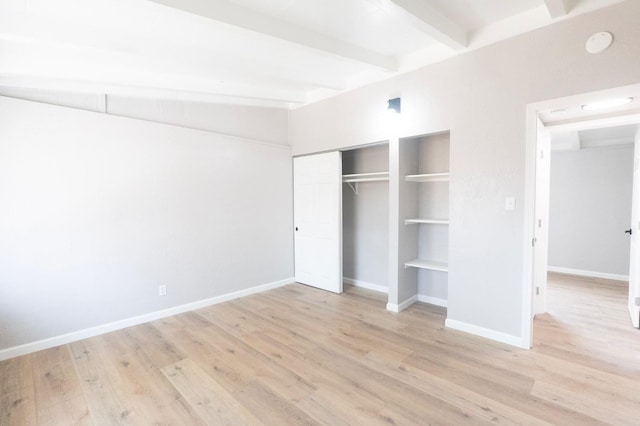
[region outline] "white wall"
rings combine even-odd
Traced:
[[[287,109],[245,106],[239,105],[209,104],[205,103],[164,100],[156,100],[137,98],[127,98],[119,96],[108,96],[108,110],[110,114],[142,119],[181,126],[235,136],[261,140],[279,144],[287,144],[288,118],[288,113]]]
[[[636,23],[640,12],[640,1],[629,1],[555,24],[386,81],[367,86],[333,98],[292,111],[290,115],[290,139],[295,155],[333,149],[386,139],[393,133],[401,137],[451,130],[450,235],[448,295],[449,301],[448,318],[485,334],[513,342],[522,337],[523,287],[524,211],[526,105],[534,102],[640,82],[640,26]],[[589,55],[583,45],[590,35],[604,29],[611,31],[616,39],[614,45],[600,55]],[[392,129],[384,118],[387,98],[402,96],[402,114],[398,129]],[[505,212],[505,197],[515,197],[517,206],[514,212]]]
[[[389,203],[389,181],[380,181],[376,182],[357,183],[358,195],[347,184],[343,184],[343,277],[350,279],[384,287],[388,287]],[[343,174],[382,172],[389,171],[389,153],[388,144],[385,144],[343,152]]]
[[[0,96],[0,349],[11,347],[292,277],[293,273],[292,200],[292,167],[290,149],[166,125],[8,98]],[[158,285],[167,284],[167,297],[158,297]],[[246,113],[244,126],[252,126],[252,116]]]
[[[280,144],[287,144],[287,128],[288,113],[286,109],[223,104],[217,104],[187,101],[152,99],[99,94],[75,93],[27,88],[6,87],[0,86],[0,96],[4,96],[99,112],[106,112],[113,115],[140,119],[245,138],[255,139]]]
[[[564,268],[608,274],[629,275],[629,236],[623,232],[630,227],[633,172],[633,144],[621,147],[597,149],[587,149],[552,153],[551,160],[550,208],[549,229],[549,267]]]

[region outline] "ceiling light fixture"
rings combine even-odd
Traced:
[[[402,98],[398,97],[397,98],[389,99],[387,109],[392,112],[399,114],[401,113],[401,99]]]
[[[592,35],[587,41],[585,47],[588,53],[595,54],[600,53],[609,48],[613,42],[613,35],[609,32],[599,32]]]
[[[582,110],[587,111],[595,111],[609,109],[614,108],[628,104],[634,100],[631,96],[627,98],[618,98],[601,101],[590,103],[581,106]]]

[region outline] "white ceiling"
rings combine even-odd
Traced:
[[[551,136],[551,148],[555,151],[578,150],[626,145],[634,143],[634,136],[640,128],[640,84],[618,88],[605,94],[595,92],[588,95],[589,101],[585,101],[584,97],[581,103],[571,97],[554,101],[555,106],[545,108],[538,111],[539,116]],[[599,102],[630,97],[631,102],[620,106],[589,111],[583,109],[584,103]]]
[[[636,124],[582,130],[556,131],[551,133],[551,145],[552,151],[575,151],[585,149],[606,148],[630,145],[634,144],[634,138],[640,127]]]
[[[582,148],[601,146],[604,141],[608,142],[609,146],[628,145],[633,143],[635,135],[638,130],[638,125],[616,126],[618,127],[601,128],[578,131]]]
[[[17,87],[217,102],[228,102],[289,108],[304,104],[437,61],[567,18],[616,3],[623,0],[177,0],[0,0],[0,86]]]

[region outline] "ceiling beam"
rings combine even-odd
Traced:
[[[394,57],[377,53],[343,41],[329,37],[311,30],[274,18],[254,12],[223,0],[149,0],[152,2],[211,19],[226,24],[241,28],[336,56],[387,71],[397,71],[397,61]]]
[[[574,119],[551,123],[545,125],[545,129],[550,132],[564,132],[586,130],[629,125],[637,125],[640,121],[640,110],[631,110],[627,111],[621,111],[600,115],[588,117],[578,117]]]
[[[567,0],[545,0],[545,4],[551,18],[554,19],[565,16],[569,10],[567,6]]]
[[[467,32],[458,24],[431,6],[423,0],[373,0],[377,5],[390,14],[399,18],[440,42],[455,50],[460,50],[466,48],[468,44]]]
[[[561,132],[551,133],[551,151],[573,151],[580,150],[581,148],[579,135],[577,131],[572,131],[568,132]]]
[[[313,69],[304,72],[290,67],[284,67],[264,56],[250,60],[253,65],[250,70],[246,65],[248,58],[191,46],[171,38],[162,40],[152,36],[137,36],[123,29],[116,31],[98,31],[87,33],[87,27],[67,23],[51,22],[43,17],[8,13],[0,15],[0,54],[5,60],[0,62],[0,81],[5,76],[37,76],[41,81],[54,81],[63,75],[67,79],[76,78],[80,81],[91,81],[94,85],[109,82],[129,88],[135,87],[141,82],[160,91],[164,90],[163,97],[181,91],[192,93],[213,94],[263,101],[301,104],[306,102],[306,92],[312,89],[324,89],[338,92],[346,88],[346,82],[334,73]],[[118,47],[125,45],[126,40],[135,40],[134,45],[144,45],[144,56],[136,51],[123,51]],[[132,82],[131,75],[144,76]],[[111,67],[118,67],[119,72],[110,71]]]
[[[92,94],[98,93],[126,97],[140,97],[154,99],[168,99],[182,101],[205,102],[283,108],[305,104],[307,100],[303,93],[286,92],[263,89],[257,91],[244,88],[240,88],[212,91],[194,90],[190,88],[174,87],[157,87],[96,81],[82,81],[76,78],[64,79],[34,76],[26,77],[18,77],[0,73],[0,93],[6,88],[15,89],[39,89],[53,91]]]

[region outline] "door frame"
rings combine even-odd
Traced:
[[[640,294],[640,284],[638,275],[640,272],[640,262],[634,262],[634,256],[636,260],[640,254],[638,234],[640,230],[640,225],[637,221],[640,214],[640,183],[640,126],[637,126],[634,138],[633,173],[632,200],[632,209],[630,230],[632,233],[630,236],[630,259],[629,282],[628,308],[632,323],[634,327],[640,328],[640,303],[636,302]]]
[[[535,193],[536,201],[534,205],[534,240],[532,245],[534,250],[533,291],[533,308],[532,317],[538,314],[546,312],[546,300],[549,230],[549,212],[551,157],[550,134],[538,115],[537,120],[536,157],[536,182]]]
[[[521,323],[521,338],[522,346],[530,348],[533,346],[533,321],[535,284],[534,280],[535,252],[533,245],[535,234],[536,219],[535,214],[537,174],[537,164],[536,160],[538,151],[537,132],[537,122],[540,110],[564,109],[568,106],[581,105],[607,98],[613,98],[628,95],[629,92],[636,92],[640,90],[640,84],[633,84],[609,89],[542,101],[528,104],[526,108],[525,174],[524,213],[523,251],[522,298]],[[585,129],[585,122],[589,122],[590,128],[640,123],[640,113],[636,110],[600,118],[586,119],[570,123],[563,124],[563,128],[569,131],[572,127]],[[559,127],[555,124],[554,129]]]

